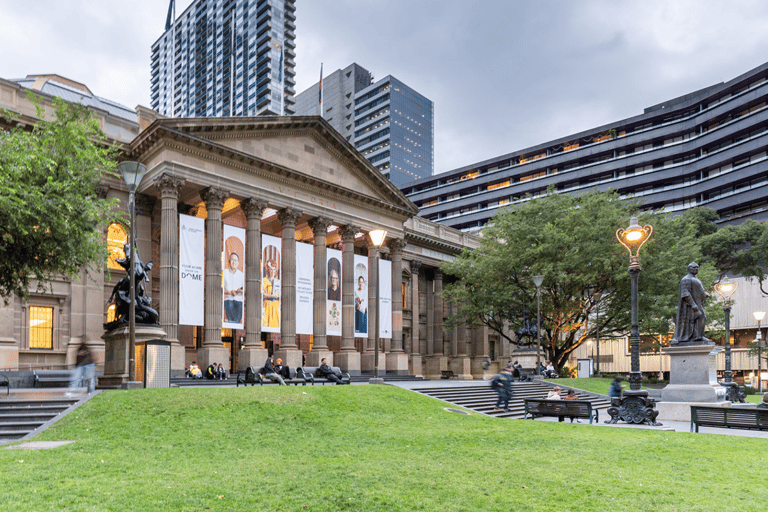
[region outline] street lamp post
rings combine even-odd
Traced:
[[[128,378],[129,382],[135,381],[135,320],[136,290],[135,255],[136,251],[135,230],[135,193],[141,181],[147,170],[145,166],[139,162],[129,161],[118,162],[118,168],[127,186],[129,193],[130,227],[130,255],[126,255],[130,260],[130,294],[129,317],[129,373]]]
[[[732,365],[730,335],[730,330],[731,298],[738,287],[738,283],[725,278],[715,285],[715,290],[723,300],[723,307],[725,314],[725,363],[724,382],[721,384],[727,388],[727,398],[732,402],[740,401],[738,385],[732,381]]]
[[[611,417],[606,423],[616,423],[619,419],[629,423],[645,423],[656,426],[662,425],[654,420],[659,413],[655,408],[655,401],[648,397],[648,392],[641,389],[642,377],[640,370],[639,348],[640,344],[638,313],[638,278],[641,268],[639,261],[639,251],[652,234],[653,229],[651,225],[639,226],[636,216],[632,216],[628,227],[617,229],[616,236],[618,240],[630,252],[629,269],[631,281],[631,325],[630,340],[631,356],[630,389],[624,392],[622,398],[613,398],[611,407],[607,410]]]
[[[536,356],[536,368],[535,372],[537,375],[541,375],[541,361],[540,357],[541,337],[541,300],[541,287],[543,283],[544,276],[540,275],[537,275],[532,277],[532,278],[537,289],[537,333]]]
[[[757,331],[755,341],[758,347],[758,378],[759,392],[762,393],[763,392],[762,381],[762,350],[763,342],[761,332],[761,321],[765,316],[766,312],[762,311],[754,311],[753,315],[757,322]]]
[[[376,281],[375,284],[376,296],[374,328],[374,377],[368,381],[372,384],[383,384],[383,379],[379,379],[379,296],[380,292],[379,281],[379,250],[385,239],[387,234],[387,230],[377,229],[369,232],[370,239],[375,248],[375,256],[374,260]]]

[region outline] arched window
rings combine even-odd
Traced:
[[[125,254],[123,248],[128,240],[126,228],[120,224],[116,223],[113,223],[109,225],[107,238],[110,254],[108,265],[108,269],[122,270],[123,268],[118,264],[116,260],[125,258]]]

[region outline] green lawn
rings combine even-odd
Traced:
[[[660,511],[763,510],[768,494],[764,486],[766,439],[607,427],[540,421],[506,420],[476,414],[462,415],[444,411],[444,403],[393,386],[352,386],[204,388],[103,392],[34,440],[75,440],[73,444],[49,450],[0,450],[3,479],[0,498],[5,510],[132,510],[387,511]]]

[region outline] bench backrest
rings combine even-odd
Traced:
[[[592,412],[592,405],[590,401],[576,400],[558,400],[536,399],[525,399],[525,409],[526,413],[554,415],[575,416],[582,416],[589,417]]]
[[[313,366],[305,366],[301,368],[301,369],[305,375],[309,375],[316,376],[315,373],[319,367]],[[335,374],[340,375],[342,374],[340,367],[335,367],[336,366],[332,367],[332,369]]]
[[[719,407],[697,406],[691,406],[691,422],[701,424],[729,426],[748,428],[768,429],[768,410],[762,409],[757,409],[733,407]]]

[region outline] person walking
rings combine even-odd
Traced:
[[[82,386],[84,380],[88,379],[88,394],[95,392],[95,362],[91,353],[84,340],[82,341],[78,349],[76,356],[76,366],[71,378],[68,391],[70,393],[74,392],[77,388]]]
[[[506,366],[503,370],[492,379],[491,384],[492,389],[497,392],[497,400],[493,411],[499,411],[502,406],[504,411],[509,411],[509,400],[513,397],[512,384],[512,370],[510,366]]]

